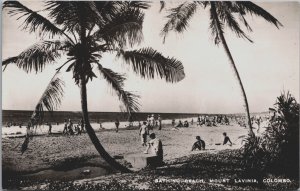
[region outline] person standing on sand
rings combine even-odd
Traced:
[[[172,119],[172,126],[175,127],[175,119]]]
[[[149,114],[147,118],[147,123],[150,124],[151,122],[150,118],[151,118]]]
[[[130,113],[130,115],[128,119],[128,123],[129,121],[128,127],[131,128],[133,127],[133,121],[134,123],[133,117]]]
[[[71,119],[69,119],[68,124],[68,133],[71,135],[75,134],[74,133],[73,128],[73,121],[72,123]]]
[[[147,138],[148,133],[149,135],[149,131],[147,126],[147,122],[145,121],[144,121],[142,126],[141,126],[139,130],[139,134],[141,138],[142,146],[146,146]]]
[[[30,129],[31,125],[31,124],[30,121],[26,127],[26,138],[29,138],[31,135],[31,131]]]
[[[66,134],[68,131],[67,126],[68,128],[68,124],[67,119],[64,119],[64,125],[63,134]]]
[[[229,141],[231,147],[232,145],[232,143],[229,137],[228,137],[226,132],[223,133],[224,138],[223,145],[227,144]]]
[[[198,125],[201,126],[201,119],[199,115],[198,114],[197,123],[197,127]]]
[[[155,125],[155,121],[154,114],[152,114],[152,116],[150,118],[150,124],[152,131]]]
[[[84,123],[83,118],[81,118],[80,123],[81,128],[81,132],[85,131],[84,130]]]
[[[81,135],[82,132],[81,131],[80,124],[77,124],[75,127],[76,135]]]
[[[116,130],[117,133],[119,128],[120,123],[118,119],[118,117],[115,122]]]
[[[49,134],[51,134],[52,127],[51,123],[47,122],[46,124],[47,124],[49,128],[48,133]]]
[[[257,131],[258,133],[260,129],[260,125],[262,121],[262,120],[261,116],[260,116],[256,118],[256,123],[258,127]]]
[[[227,116],[223,117],[226,119],[224,119],[225,121],[225,125],[230,125],[230,124],[229,120]]]
[[[159,124],[159,129],[157,130],[161,130],[162,126],[162,120],[160,115],[158,115],[158,124],[159,122],[158,126]]]
[[[156,137],[155,133],[151,133],[149,136],[151,140],[150,140],[146,149],[144,152],[144,154],[148,154],[149,148],[151,152],[151,154],[152,154],[157,156],[159,160],[157,165],[159,166],[163,164],[163,149],[161,140],[157,138]]]

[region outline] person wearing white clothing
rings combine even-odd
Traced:
[[[159,159],[158,163],[161,164],[163,163],[163,149],[161,140],[157,138],[156,137],[155,133],[151,133],[149,136],[151,140],[149,142],[147,148],[144,152],[144,154],[148,154],[148,153],[150,149],[150,154],[152,154],[158,156],[158,161]]]
[[[147,136],[149,133],[148,126],[147,128],[147,123],[148,122],[144,121],[142,126],[141,126],[139,130],[139,134],[141,137],[142,146],[145,146],[147,141]]]

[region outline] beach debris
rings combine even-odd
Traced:
[[[87,169],[85,170],[84,170],[80,173],[86,175],[87,175],[91,174],[91,170]]]

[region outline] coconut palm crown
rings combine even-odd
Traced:
[[[170,31],[174,31],[179,33],[183,33],[189,27],[189,22],[193,16],[200,7],[204,9],[209,9],[210,21],[209,29],[216,45],[218,45],[221,43],[229,59],[231,65],[237,78],[243,97],[248,120],[249,130],[251,135],[254,135],[250,118],[250,114],[247,97],[238,71],[235,63],[224,36],[224,28],[227,27],[236,34],[238,38],[243,38],[251,42],[253,42],[244,31],[241,27],[240,23],[245,26],[250,33],[252,30],[245,17],[248,14],[258,16],[262,18],[268,22],[274,25],[278,28],[282,25],[278,20],[265,10],[259,6],[251,2],[247,1],[198,1],[190,2],[186,1],[178,6],[169,10],[169,14],[167,15],[167,19],[168,19],[161,32],[162,37],[164,42],[167,35]],[[165,7],[165,3],[161,3],[161,8]]]
[[[87,93],[86,84],[99,76],[106,80],[117,94],[129,113],[139,111],[138,96],[124,89],[125,76],[102,66],[101,61],[102,56],[106,53],[111,53],[132,67],[135,73],[143,78],[152,79],[156,77],[162,78],[168,82],[174,83],[183,79],[185,75],[182,63],[176,59],[171,57],[166,57],[157,51],[149,47],[133,50],[127,50],[139,44],[143,41],[142,27],[144,16],[142,9],[148,8],[150,4],[143,2],[96,1],[45,1],[45,7],[42,11],[48,13],[46,17],[39,14],[39,11],[34,11],[17,1],[7,1],[3,3],[3,8],[9,15],[14,16],[23,21],[22,29],[30,33],[35,32],[41,37],[41,41],[38,42],[14,57],[5,59],[2,63],[5,69],[8,65],[13,64],[27,72],[42,72],[47,65],[54,64],[59,64],[59,60],[63,55],[67,55],[67,61],[59,65],[53,77],[38,103],[33,114],[32,119],[36,121],[41,120],[45,109],[52,111],[58,107],[61,101],[63,94],[63,81],[59,78],[59,74],[64,70],[73,74],[74,82],[80,87],[81,99],[82,116],[84,120],[86,130],[92,142],[99,153],[110,165],[123,172],[131,172],[129,170],[115,161],[104,149],[89,122],[87,103]]]

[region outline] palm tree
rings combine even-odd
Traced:
[[[237,21],[237,17],[241,20],[242,24],[246,27],[248,31],[252,31],[252,29],[248,23],[245,17],[246,14],[255,15],[261,17],[267,21],[273,24],[278,28],[282,25],[278,20],[265,10],[257,5],[251,2],[245,1],[239,1],[235,2],[231,1],[203,1],[205,2],[197,1],[194,2],[185,2],[181,4],[177,7],[170,10],[170,14],[167,16],[168,20],[161,32],[164,39],[164,42],[169,31],[175,31],[179,33],[185,32],[183,31],[187,29],[189,22],[191,18],[195,13],[198,7],[207,8],[209,9],[210,17],[210,25],[211,35],[213,36],[215,45],[219,45],[221,43],[229,59],[230,64],[233,68],[239,84],[243,97],[248,120],[249,130],[251,135],[254,135],[252,128],[248,103],[246,93],[244,88],[238,71],[235,63],[224,36],[224,28],[226,25],[230,29],[240,38],[244,38],[252,42],[252,41],[241,28]],[[160,3],[162,8],[165,6],[164,3]]]
[[[174,58],[166,57],[149,47],[136,50],[129,50],[125,47],[132,47],[141,43],[143,38],[142,31],[142,27],[144,16],[142,10],[149,7],[148,3],[140,2],[120,2],[114,1],[110,2],[100,1],[90,2],[92,1],[47,1],[44,9],[48,14],[47,18],[38,13],[40,11],[34,11],[17,1],[6,1],[3,6],[4,10],[8,10],[7,14],[23,19],[23,29],[29,32],[37,32],[43,39],[47,38],[50,40],[42,40],[21,53],[17,56],[5,59],[2,63],[5,69],[7,65],[14,64],[27,72],[42,72],[47,65],[59,62],[59,58],[65,54],[68,60],[59,66],[37,105],[34,114],[32,118],[38,121],[42,119],[43,110],[48,109],[50,112],[57,108],[63,95],[63,81],[59,79],[59,75],[65,66],[67,72],[72,72],[75,83],[80,87],[82,116],[85,124],[87,133],[93,144],[100,155],[112,166],[116,169],[122,172],[130,172],[130,170],[115,161],[104,149],[90,124],[89,119],[87,103],[87,91],[86,84],[97,76],[95,70],[110,84],[125,106],[128,113],[139,111],[138,96],[124,89],[125,76],[102,66],[101,61],[103,54],[108,53],[114,54],[118,59],[123,59],[126,64],[130,65],[135,73],[143,78],[151,79],[158,77],[172,83],[178,82],[183,79],[185,75],[182,63]]]

